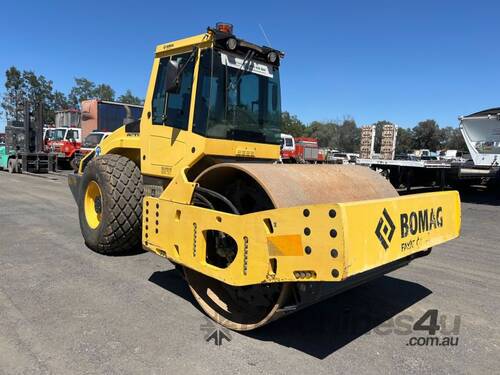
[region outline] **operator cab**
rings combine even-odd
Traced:
[[[160,59],[152,104],[152,125],[166,125],[183,130],[189,130],[206,138],[273,144],[280,145],[281,102],[280,93],[279,65],[280,57],[285,56],[281,52],[268,47],[261,47],[236,38],[232,32],[232,25],[219,23],[215,29],[209,28],[207,35],[212,35],[213,41],[209,46],[200,45],[187,52],[164,57]],[[188,129],[191,104],[192,88],[196,89],[192,128]],[[199,58],[196,86],[194,83],[196,63]]]

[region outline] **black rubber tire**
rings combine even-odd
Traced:
[[[107,154],[96,158],[89,162],[83,173],[78,202],[80,226],[86,245],[92,250],[104,255],[124,255],[138,252],[141,242],[143,187],[140,170],[134,162],[123,156],[111,154]],[[84,202],[85,192],[90,181],[94,181],[98,184],[101,191],[102,207],[100,224],[94,229],[89,226],[85,217]]]
[[[8,172],[12,174],[12,173],[16,173],[16,160],[11,158],[11,159],[8,160]]]
[[[70,167],[76,172],[78,172],[79,168],[79,164],[80,160],[78,158],[74,157],[69,161],[69,163]]]

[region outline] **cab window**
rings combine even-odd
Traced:
[[[189,112],[192,88],[195,60],[190,52],[185,54],[175,55],[163,58],[160,61],[153,97],[152,110],[153,113],[152,120],[153,125],[166,125],[184,130],[188,130]],[[185,64],[187,64],[178,80],[180,84],[178,93],[166,93],[166,78],[167,64],[170,59],[177,62],[181,67]]]
[[[79,140],[78,131],[76,130],[69,130],[67,131],[66,140],[73,140],[77,141]]]

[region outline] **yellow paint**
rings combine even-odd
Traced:
[[[188,168],[184,168],[169,184],[162,195],[166,200],[183,204],[190,204],[192,199],[193,192],[197,184],[188,181],[186,174]]]
[[[211,48],[214,42],[212,34],[208,33],[177,41],[160,45],[156,49],[140,125],[140,134],[127,134],[122,126],[100,144],[101,154],[113,153],[127,156],[139,165],[143,175],[164,178],[168,185],[159,198],[145,197],[143,211],[143,246],[147,249],[180,264],[232,285],[248,285],[266,282],[303,281],[304,276],[308,281],[340,281],[357,274],[425,250],[433,246],[457,237],[460,229],[460,205],[458,192],[429,193],[397,198],[348,203],[311,205],[276,209],[244,215],[235,215],[190,205],[196,184],[189,181],[186,175],[190,168],[206,156],[234,158],[276,160],[279,156],[279,146],[238,141],[205,138],[192,132],[200,58],[196,59],[191,96],[188,130],[179,130],[167,125],[152,125],[152,101],[160,58],[192,51],[194,46],[198,48],[198,58],[203,48]],[[238,249],[235,259],[228,267],[223,269],[207,263],[206,251],[206,233],[211,229],[229,234],[236,241]],[[401,214],[441,208],[442,226],[404,236],[401,227]],[[90,208],[98,193],[88,192],[88,217],[93,226],[98,222],[97,213]],[[320,220],[306,222],[302,212],[306,208]],[[394,222],[394,229],[389,231],[383,211]],[[92,154],[83,160],[79,170],[91,158]],[[330,217],[330,210],[336,210],[335,218]],[[304,250],[310,248],[309,254]]]
[[[102,200],[100,202],[102,195],[101,190],[98,184],[94,181],[90,181],[86,189],[84,199],[84,209],[86,221],[90,228],[95,229],[98,227],[101,221]],[[98,205],[100,205],[101,209],[96,210],[96,201],[99,200]]]
[[[460,229],[460,205],[458,192],[436,192],[402,197],[350,203],[311,205],[276,209],[244,215],[236,215],[169,201],[163,195],[159,198],[146,197],[145,201],[143,242],[145,247],[176,262],[232,285],[248,285],[265,282],[299,281],[294,271],[310,271],[317,275],[309,281],[340,281],[354,275],[411,255],[457,237]],[[238,245],[238,252],[233,262],[225,270],[206,263],[206,242],[202,233],[208,230],[221,230],[234,238]],[[399,215],[442,206],[442,226],[402,238]],[[387,249],[383,247],[375,232],[384,209],[388,212],[395,225],[394,233]],[[244,274],[244,254],[245,236],[248,240],[248,272]],[[303,218],[303,211],[306,207],[317,218],[323,218],[312,222]],[[276,273],[271,274],[269,265],[271,257],[277,261]],[[264,219],[269,219],[274,225],[271,235]],[[311,254],[306,254],[303,250],[308,245],[311,249]],[[337,215],[332,219],[329,213],[333,208]],[[303,234],[306,226],[311,230],[309,235]],[[339,272],[337,278],[332,275],[333,269]],[[409,243],[414,243],[410,249],[403,246]],[[336,257],[332,257],[332,250],[336,251]],[[155,226],[156,219],[160,222],[160,226]],[[332,237],[332,229],[336,235]]]

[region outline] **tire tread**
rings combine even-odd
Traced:
[[[144,192],[140,170],[135,163],[126,157],[114,154],[106,154],[91,161],[87,167],[93,167],[97,169],[103,180],[103,194],[109,207],[108,208],[109,217],[106,221],[106,226],[103,230],[99,242],[94,250],[100,253],[110,255],[126,253],[135,250],[139,246],[141,241],[142,221],[142,203]]]

